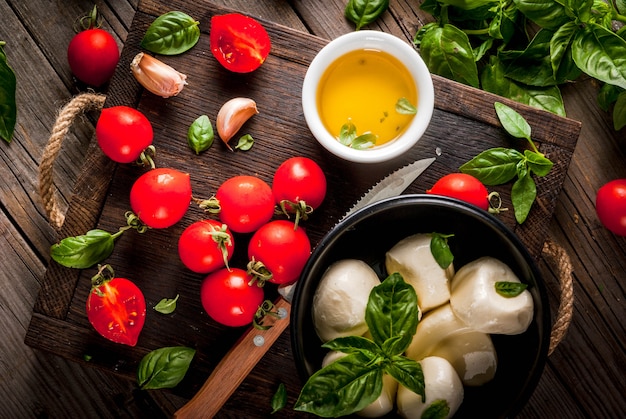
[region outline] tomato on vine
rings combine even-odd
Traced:
[[[234,251],[234,239],[232,234],[226,225],[214,220],[200,220],[192,224],[185,229],[179,238],[178,245],[178,250],[179,256],[183,264],[189,269],[197,273],[209,273],[223,267],[227,267]]]
[[[263,288],[253,284],[252,278],[245,270],[237,268],[223,268],[209,274],[203,281],[201,285],[200,295],[203,308],[212,319],[224,325],[235,327],[242,326],[252,323],[259,308],[264,300],[264,293]]]
[[[131,346],[135,346],[145,321],[146,305],[143,293],[133,282],[128,279],[114,276],[113,269],[108,265],[103,265],[92,279],[92,287],[86,303],[86,310],[89,321],[97,332],[105,338],[114,342]]]
[[[268,281],[278,284],[289,284],[297,280],[309,257],[311,252],[310,240],[302,227],[295,226],[293,222],[285,220],[274,220],[264,225],[255,232],[250,240],[248,248],[248,257],[250,261],[248,265],[248,272],[252,274],[262,282]]]
[[[96,135],[98,143],[103,152],[114,161],[120,163],[130,163],[138,160],[144,151],[152,144],[153,138],[153,129],[151,123],[144,114],[133,108],[125,106],[116,106],[103,109],[97,122],[96,127]]]
[[[598,190],[596,198],[596,212],[602,224],[610,231],[617,235],[626,236],[626,179],[615,179],[605,184]]]

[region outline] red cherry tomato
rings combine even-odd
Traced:
[[[153,142],[153,130],[150,122],[143,113],[133,108],[125,106],[116,106],[103,109],[96,125],[96,135],[99,146],[106,155],[114,161],[120,163],[129,163],[137,160],[142,152]]]
[[[218,189],[216,193],[216,198],[219,202],[220,208],[220,220],[230,227],[231,231],[239,233],[249,233],[256,230],[271,219],[274,213],[274,200],[270,186],[260,178],[253,176],[243,175],[241,176],[235,176],[225,181]]]
[[[617,235],[626,236],[626,179],[617,179],[609,182],[604,185],[598,190],[596,200],[596,212],[602,224],[610,231]]]
[[[130,192],[130,204],[133,211],[143,223],[153,228],[167,228],[178,222],[185,214],[190,204],[192,193],[189,174],[169,168],[157,168],[149,171],[140,176],[133,185]]]
[[[119,49],[115,40],[110,33],[102,29],[95,28],[82,31],[75,35],[68,46],[68,62],[72,72],[79,80],[91,86],[98,87],[110,80],[115,70],[119,60]]]
[[[266,280],[278,284],[284,284],[291,283],[297,280],[311,253],[311,246],[308,236],[301,227],[296,227],[293,222],[285,220],[275,220],[264,225],[255,232],[249,243],[248,256],[252,264],[261,263],[264,270],[272,276]],[[258,266],[253,270],[258,271]]]
[[[192,224],[185,229],[179,238],[178,245],[179,256],[184,265],[189,269],[198,273],[208,273],[227,266],[228,262],[232,257],[234,250],[234,239],[232,234],[229,230],[226,225],[214,220],[201,220]]]
[[[297,212],[299,217],[306,218],[307,213],[319,207],[325,198],[327,185],[326,178],[322,170],[317,163],[310,159],[305,157],[294,157],[286,160],[279,166],[274,175],[272,189],[276,203],[287,213]]]
[[[246,271],[238,268],[223,268],[208,275],[201,284],[201,302],[208,315],[216,321],[227,326],[243,326],[251,323],[259,307],[264,299],[263,289],[255,284],[251,285],[252,277],[248,275]]]
[[[435,183],[432,188],[426,191],[429,194],[441,195],[458,199],[467,202],[485,210],[489,210],[489,193],[485,186],[477,179],[470,175],[462,173],[453,173],[444,176]]]
[[[253,18],[236,13],[221,15],[211,17],[210,42],[211,51],[218,61],[228,70],[239,73],[247,73],[255,70],[264,62],[270,52],[271,44],[269,36],[261,24]]]
[[[131,281],[125,278],[106,278],[96,276],[99,280],[93,280],[92,289],[87,299],[86,308],[88,319],[98,333],[107,339],[120,344],[135,346],[145,321],[146,307],[144,296],[140,289]]]

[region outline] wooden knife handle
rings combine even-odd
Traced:
[[[282,308],[287,309],[287,316],[281,319],[271,316],[266,317],[264,325],[272,325],[268,330],[261,330],[251,327],[236,343],[221,360],[195,396],[174,414],[174,418],[181,419],[211,418],[217,413],[289,324],[289,314],[290,304],[281,297],[275,303],[275,310]],[[258,336],[263,336],[264,343],[258,347],[253,340]]]

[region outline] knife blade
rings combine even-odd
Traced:
[[[290,303],[293,297],[294,283],[286,287],[279,287],[280,296],[275,302],[275,308],[285,309],[287,316],[279,319],[269,319],[273,327],[262,331],[250,327],[221,360],[195,396],[185,405],[175,412],[174,419],[180,419],[206,417],[211,417],[219,411],[223,405],[289,324],[289,317]],[[416,161],[392,172],[368,190],[348,211],[341,219],[346,217],[364,207],[380,200],[400,195],[435,161],[434,157]],[[263,343],[254,342],[260,338]]]

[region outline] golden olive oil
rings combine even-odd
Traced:
[[[414,116],[396,112],[395,107],[398,100],[404,97],[413,105],[417,105],[418,93],[414,82],[408,70],[399,60],[387,53],[379,50],[363,49],[348,53],[340,57],[330,65],[321,78],[317,93],[317,105],[323,122],[327,130],[338,139],[341,127],[349,121],[356,127],[357,135],[361,135],[369,132],[377,136],[376,146],[392,140],[404,131]]]

